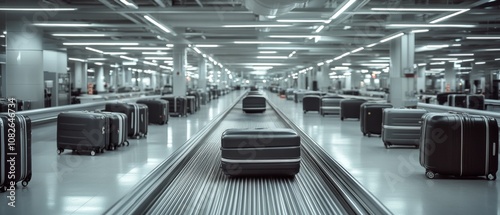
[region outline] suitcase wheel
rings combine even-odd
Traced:
[[[64,149],[59,149],[58,148],[57,153],[60,154],[65,151],[64,150]]]
[[[435,178],[435,173],[431,171],[429,171],[427,170],[425,174],[427,178],[431,179]]]
[[[22,182],[22,186],[24,187],[28,186],[28,184],[29,182],[25,180],[23,181]]]
[[[306,112],[308,111],[304,111],[304,115]]]
[[[366,133],[363,133],[363,136],[366,136]]]
[[[366,135],[369,137],[371,137],[371,134],[369,133]]]
[[[95,156],[96,152],[95,150],[92,150],[90,153],[91,156]]]
[[[6,186],[2,186],[0,189],[0,193],[1,191],[2,193],[7,191],[7,187]]]
[[[125,141],[123,145],[127,144],[125,145],[127,146],[131,145],[130,144],[128,140],[126,141]]]
[[[384,143],[385,148],[388,149],[389,149],[391,144],[388,142],[389,143]]]
[[[490,180],[496,180],[496,175],[495,174],[491,174],[491,173],[487,175],[487,179]]]
[[[341,119],[342,122],[344,119],[344,117],[339,118]]]

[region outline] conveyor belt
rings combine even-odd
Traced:
[[[346,184],[345,177],[337,177],[338,173],[332,173],[331,167],[325,167],[331,159],[327,157],[318,158],[317,155],[322,153],[315,150],[308,150],[308,137],[302,137],[302,158],[300,172],[294,178],[272,177],[242,178],[225,176],[220,169],[220,141],[223,131],[230,128],[253,128],[257,127],[270,128],[288,127],[281,114],[270,108],[263,114],[245,114],[241,109],[240,102],[224,116],[220,116],[220,121],[216,127],[210,130],[210,134],[203,138],[195,137],[198,142],[179,152],[186,156],[168,159],[163,168],[159,167],[152,175],[148,176],[149,180],[163,180],[159,182],[144,181],[144,189],[137,188],[108,211],[107,214],[120,214],[124,213],[141,214],[390,214],[387,210],[363,189],[360,193],[365,196],[360,196],[359,184],[354,183]],[[368,200],[368,202],[358,202]]]

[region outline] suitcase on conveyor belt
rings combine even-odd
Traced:
[[[136,103],[145,105],[148,107],[149,123],[152,123],[162,125],[168,123],[169,117],[169,105],[168,101],[159,99],[141,99],[136,101]]]
[[[242,102],[242,110],[246,113],[262,113],[266,111],[266,98],[263,96],[253,95],[249,95],[244,98]]]
[[[195,98],[195,112],[199,111],[201,107],[201,97],[200,93],[197,92],[197,91],[193,91],[191,92],[186,96],[194,96]]]
[[[460,94],[462,93],[454,92],[446,92],[442,93],[438,93],[436,96],[436,99],[438,103],[438,104],[443,105],[448,103],[448,96],[451,95],[456,94]]]
[[[229,129],[223,132],[221,139],[221,167],[224,174],[232,176],[243,176],[247,175],[256,176],[281,175],[293,176],[299,172],[300,168],[300,138],[294,130],[283,128],[268,129],[262,128],[254,129]]]
[[[422,116],[428,112],[424,109],[403,109],[387,108],[383,110],[383,117],[382,138],[385,147],[388,148],[392,145],[412,145],[418,148],[419,146],[420,135]]]
[[[320,96],[314,95],[313,95],[304,96],[304,97],[302,101],[303,105],[303,110],[304,114],[308,112],[309,111],[317,111],[318,113],[320,112],[321,98]]]
[[[185,98],[184,97],[174,96],[164,96],[160,98],[169,102],[169,112],[170,116],[180,117],[185,116],[187,116],[187,102]]]
[[[118,112],[126,114],[128,119],[128,137],[137,138],[143,137],[147,135],[148,117],[148,113],[147,106],[141,104],[123,103],[117,102],[115,103],[107,103],[105,106],[105,111],[114,112]]]
[[[64,112],[59,114],[57,118],[57,151],[60,155],[65,149],[69,149],[75,152],[89,151],[92,156],[99,152],[103,153],[105,148],[109,147],[109,118],[101,113],[96,113],[85,111],[72,111],[68,112]]]
[[[31,119],[20,114],[12,114],[15,112],[11,112],[10,115],[8,113],[4,114],[0,114],[0,129],[1,135],[0,148],[1,146],[0,155],[0,192],[10,191],[15,190],[15,184],[18,182],[22,182],[23,187],[27,186],[31,179],[32,173],[31,132]],[[16,172],[10,172],[13,167],[15,168]]]
[[[321,97],[321,102],[320,113],[323,117],[328,114],[340,114],[340,103],[343,99],[344,98],[340,98],[332,97],[334,98],[327,97],[323,97],[322,99]]]
[[[120,146],[129,145],[129,143],[127,139],[128,131],[128,118],[126,114],[117,112],[110,112],[96,111],[96,113],[100,113],[108,117],[109,125],[108,133],[109,141],[109,146],[106,148],[109,150],[113,150]]]
[[[448,104],[449,106],[456,107],[467,108],[467,95],[463,94],[450,94],[452,95],[448,95],[448,100],[447,98]]]
[[[186,103],[187,108],[187,112],[190,114],[194,114],[196,111],[196,100],[195,102],[196,98],[193,96],[187,96],[185,97],[187,104]]]
[[[382,117],[383,113],[383,109],[388,108],[392,108],[393,106],[387,103],[362,103],[360,110],[360,122],[361,130],[364,136],[368,135],[369,138],[372,134],[381,135],[382,129],[382,123],[383,119]]]
[[[360,111],[361,105],[368,101],[361,99],[345,99],[341,101],[340,106],[340,119],[342,120],[351,118],[360,119]]]
[[[432,179],[437,174],[454,176],[458,177],[465,176],[485,176],[490,180],[495,180],[498,167],[498,125],[496,119],[491,117],[485,116],[450,113],[428,113],[423,116],[423,126],[421,130],[420,157],[420,163],[426,170],[426,176]]]

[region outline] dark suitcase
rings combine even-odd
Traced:
[[[139,132],[141,137],[146,137],[147,133],[148,135],[149,116],[149,110],[147,105],[141,104],[129,104],[132,105],[137,106],[137,107],[139,110]]]
[[[302,101],[303,103],[303,110],[304,114],[308,112],[309,111],[317,111],[319,114],[320,110],[321,102],[321,97],[316,95],[305,95]]]
[[[253,95],[249,95],[245,97],[242,102],[242,110],[246,113],[262,113],[266,111],[266,98],[263,96]]]
[[[148,116],[147,106],[138,104],[124,103],[116,102],[118,103],[107,103],[105,106],[105,111],[113,112],[117,112],[126,114],[128,119],[128,136],[134,138],[139,138],[144,136],[147,134]]]
[[[129,145],[129,143],[127,139],[128,133],[128,127],[129,129],[127,115],[123,113],[113,112],[106,112],[96,111],[96,113],[101,113],[108,117],[109,125],[108,133],[109,139],[109,145],[107,149],[109,150],[113,150],[120,146]]]
[[[412,145],[418,148],[419,146],[420,135],[421,125],[422,116],[428,112],[424,109],[403,109],[387,108],[383,110],[383,117],[382,138],[385,147],[388,148],[393,145]]]
[[[27,186],[31,179],[32,175],[31,135],[31,122],[30,118],[24,116],[11,111],[6,114],[0,114],[0,130],[1,134],[0,139],[0,185],[0,191],[2,192],[15,190],[15,184],[18,182],[22,182],[23,187]],[[11,171],[13,167],[17,171],[11,172]]]
[[[431,179],[435,177],[436,173],[442,175],[459,176],[485,176],[490,180],[495,180],[498,167],[498,125],[496,119],[488,116],[471,115],[451,113],[429,113],[423,116],[423,126],[421,130],[420,163],[426,170],[426,176]]]
[[[194,114],[196,111],[196,100],[195,102],[196,98],[193,96],[187,96],[185,97],[187,104],[187,112],[190,114]]]
[[[362,103],[360,110],[360,122],[361,130],[364,136],[368,135],[369,138],[372,134],[381,135],[382,129],[382,121],[383,109],[388,108],[392,108],[392,104],[382,103]]]
[[[201,94],[199,92],[195,91],[191,91],[187,96],[194,96],[195,98],[195,112],[199,111],[201,107]]]
[[[485,110],[485,99],[484,95],[468,95],[467,98],[467,108],[472,109],[481,110]]]
[[[455,92],[446,92],[442,93],[439,93],[436,95],[436,99],[438,103],[438,104],[443,105],[447,103],[448,103],[448,95],[458,94],[462,94],[461,93]]]
[[[340,106],[340,119],[342,120],[351,118],[360,119],[360,108],[363,103],[367,102],[366,100],[360,99],[345,99],[341,101]]]
[[[168,123],[169,115],[169,102],[165,100],[157,99],[141,99],[136,101],[136,103],[141,104],[148,106],[149,123],[159,124],[162,125]]]
[[[187,103],[185,98],[176,96],[164,96],[160,98],[169,102],[169,112],[170,116],[175,116],[179,117],[186,116],[187,114]]]
[[[449,106],[456,107],[467,108],[467,95],[463,94],[452,94],[448,95],[448,104]]]
[[[103,152],[105,148],[109,147],[109,119],[103,114],[84,111],[72,111],[68,112],[64,112],[59,114],[57,118],[57,151],[60,155],[65,149],[69,149],[75,152],[84,151],[89,151],[92,156],[99,152]]]
[[[229,129],[223,132],[221,139],[221,168],[225,175],[238,176],[251,175],[256,176],[283,175],[292,176],[298,173],[300,169],[300,138],[294,130],[282,128],[275,129]]]

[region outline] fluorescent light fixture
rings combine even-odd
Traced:
[[[412,30],[411,33],[424,33],[429,31],[429,29],[420,29],[416,30]]]
[[[78,9],[76,8],[14,8],[4,7],[0,7],[0,11],[74,11]]]
[[[369,71],[365,69],[361,70],[361,73],[368,73]]]
[[[133,3],[128,1],[129,0],[120,0],[120,2],[121,2],[127,6],[128,7],[135,8],[133,9],[138,9],[138,6],[137,5]]]
[[[222,27],[229,28],[256,28],[260,27],[264,28],[271,27],[289,27],[293,25],[276,24],[245,24],[243,25],[222,25]]]
[[[99,46],[130,46],[139,45],[139,43],[132,43],[114,42],[71,42],[67,43],[63,43],[63,45],[74,46],[92,46],[90,45]]]
[[[443,65],[447,62],[442,61],[440,62],[435,62],[429,64],[431,65]]]
[[[107,60],[107,58],[87,58],[88,61],[103,61]]]
[[[155,25],[159,28],[167,33],[172,33],[172,31],[165,26],[155,20],[151,17],[147,15],[144,15],[144,18],[150,22]]]
[[[473,28],[477,26],[475,25],[456,24],[387,24],[386,27],[403,28],[409,28],[413,27],[417,28],[422,27],[420,28],[435,27],[444,27],[463,28]]]
[[[471,9],[464,9],[460,11],[458,11],[456,12],[440,18],[434,20],[430,22],[432,24],[437,23],[450,18],[466,12],[470,10]]]
[[[290,58],[296,54],[296,51],[291,52],[288,56],[288,58]]]
[[[213,44],[198,44],[200,45],[195,45],[195,47],[204,48],[208,48],[219,47],[219,45]]]
[[[451,8],[371,8],[371,10],[376,11],[392,11],[411,12],[438,12],[455,11],[460,11],[465,9]]]
[[[89,23],[33,23],[34,26],[47,27],[90,27],[93,25]]]
[[[287,56],[257,56],[258,59],[286,59],[289,57]]]
[[[445,48],[450,46],[448,45],[428,45],[424,46],[424,48]]]
[[[334,59],[334,60],[338,60],[352,53],[348,52],[346,53],[345,53],[335,58]]]
[[[326,63],[323,62],[319,62],[321,63],[317,63],[317,66],[322,66]]]
[[[5,35],[0,35],[0,38],[5,38]]]
[[[334,61],[335,60],[331,59],[324,62],[328,64],[330,63]]]
[[[448,54],[448,56],[474,56],[474,54],[472,53],[459,53],[455,54]]]
[[[74,58],[67,58],[72,61],[86,62],[84,59]]]
[[[234,41],[235,44],[291,44],[291,42],[283,41]]]
[[[462,45],[460,44],[452,44],[452,47],[460,47]]]
[[[472,37],[466,37],[466,39],[481,40],[499,40],[500,38],[500,36],[474,36]]]
[[[275,21],[278,21],[276,22],[292,23],[311,23],[326,22],[325,20],[314,20],[298,19],[279,19]]]
[[[143,59],[150,60],[173,60],[173,57],[146,57]]]
[[[324,29],[325,25],[322,25],[316,29],[315,32],[315,33],[319,33],[320,32]]]
[[[126,52],[104,52],[104,54],[109,55],[124,55],[128,53]]]
[[[89,47],[85,47],[86,50],[88,50],[102,54],[105,53],[103,51]]]
[[[366,46],[368,48],[370,48],[379,44],[378,41],[377,43],[373,43]]]
[[[167,47],[122,47],[119,49],[126,50],[171,50],[171,48]]]
[[[364,49],[364,47],[361,47],[352,51],[351,52],[351,53],[355,53],[360,51]]]
[[[389,64],[381,63],[367,63],[363,64],[359,64],[362,66],[373,67],[385,67],[389,66]]]
[[[104,64],[100,62],[96,62],[93,64],[101,66]]]
[[[270,35],[269,38],[306,38],[311,39],[316,38],[321,36],[302,35]]]
[[[331,70],[347,70],[350,68],[345,66],[344,66],[341,66],[337,67],[331,68]]]
[[[456,58],[430,58],[430,60],[444,61],[448,61],[459,60]]]
[[[476,65],[482,65],[486,63],[487,62],[475,62]]]
[[[419,66],[426,66],[426,63],[418,63],[420,64],[416,64]]]
[[[398,34],[391,36],[387,38],[381,40],[380,43],[384,43],[393,39],[400,37],[404,35],[404,33],[398,33]]]
[[[266,70],[274,68],[271,66],[252,66],[248,68],[250,68],[256,70]]]
[[[345,11],[353,4],[357,1],[355,0],[350,0],[346,3],[336,12],[329,18],[328,23],[329,23],[334,19],[335,19],[339,16]]]
[[[468,62],[476,60],[474,59],[466,59],[462,60],[462,62]]]
[[[193,50],[199,54],[202,54],[201,49],[200,51],[197,47],[193,47]]]
[[[342,75],[348,76],[351,75],[351,72],[346,72]]]
[[[138,61],[138,59],[125,56],[120,56],[120,58],[132,61]]]
[[[163,69],[168,69],[172,70],[174,68],[162,65],[158,66]]]
[[[351,66],[353,64],[349,63],[342,63],[343,66]]]
[[[169,53],[165,52],[142,52],[143,55],[166,55]]]
[[[275,54],[278,52],[276,51],[259,51],[260,54]]]
[[[51,35],[53,36],[60,37],[104,37],[107,35],[103,34],[85,33],[55,33]]]
[[[493,60],[498,61],[500,60],[500,58],[497,58]]]
[[[142,61],[143,63],[149,65],[158,66],[158,64],[156,63],[151,62],[147,61]]]

